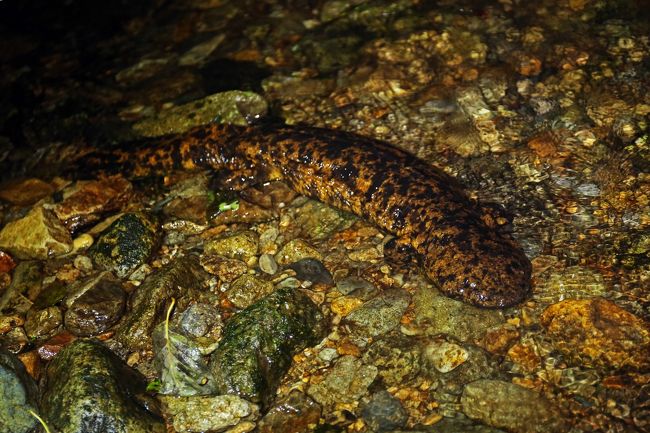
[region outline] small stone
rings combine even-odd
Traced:
[[[469,353],[462,346],[442,340],[438,340],[430,343],[425,347],[423,354],[424,358],[437,370],[442,373],[447,373],[453,370],[466,361],[469,357]]]
[[[353,251],[348,254],[349,260],[364,262],[368,262],[375,261],[383,257],[382,253],[378,249],[374,247],[369,247],[362,249]]]
[[[319,358],[326,362],[330,362],[339,357],[339,355],[337,349],[333,348],[324,348],[318,353]]]
[[[310,431],[319,424],[319,420],[321,415],[321,407],[310,398],[298,391],[293,391],[287,396],[274,403],[265,416],[258,422],[257,431],[260,433],[300,433]]]
[[[386,387],[402,387],[406,383],[421,375],[423,358],[421,345],[415,344],[413,340],[400,334],[391,333],[375,341],[371,344],[363,355],[362,361],[367,365],[373,365],[377,367],[379,376]]]
[[[510,360],[522,367],[524,371],[532,373],[538,369],[541,362],[541,358],[535,351],[534,346],[519,343],[514,345],[508,350],[507,355]]]
[[[221,432],[246,420],[255,420],[259,415],[259,407],[235,395],[203,396],[190,396],[182,397],[161,395],[160,397],[172,419],[174,430],[181,432]]]
[[[409,294],[403,290],[398,289],[387,291],[365,303],[360,307],[351,312],[344,320],[353,327],[354,335],[361,335],[367,337],[375,337],[386,333],[395,328],[399,325],[401,318],[409,304],[410,300]]]
[[[3,251],[0,251],[0,273],[7,273],[14,269],[15,268],[16,264],[10,255]]]
[[[495,354],[505,355],[510,347],[519,339],[520,335],[519,331],[514,326],[507,324],[495,327],[487,330],[481,342],[481,346],[488,351]]]
[[[258,263],[261,270],[266,273],[270,275],[274,275],[278,270],[278,266],[274,258],[271,254],[262,254],[259,259]]]
[[[0,247],[10,252],[15,256],[21,259],[40,259],[44,260],[50,257],[65,254],[72,250],[72,240],[69,233],[52,212],[39,206],[34,208],[23,218],[7,223],[0,232]]]
[[[204,248],[205,254],[214,254],[219,255],[233,259],[237,259],[246,262],[253,257],[257,255],[259,239],[257,233],[250,231],[244,231],[236,233],[229,234],[213,239],[207,242]]]
[[[249,274],[245,274],[233,281],[229,290],[227,291],[226,295],[231,302],[238,308],[242,309],[247,307],[263,297],[273,292],[274,288],[273,283],[261,279]]]
[[[127,213],[112,223],[100,236],[97,242],[89,251],[89,255],[97,265],[106,270],[111,270],[120,278],[124,278],[149,259],[153,252],[157,242],[158,228],[152,219],[141,213]]]
[[[330,308],[333,313],[338,315],[342,317],[345,317],[358,308],[363,304],[363,300],[357,297],[351,296],[342,296],[333,300],[331,304]]]
[[[339,403],[351,403],[356,401],[366,394],[370,385],[374,380],[377,374],[377,367],[370,365],[364,365],[358,358],[347,355],[338,359],[334,365],[326,374],[322,381],[316,384],[311,385],[308,389],[308,394],[319,403],[324,406],[332,407]]]
[[[22,180],[15,180],[3,183],[0,187],[0,199],[4,200],[12,204],[20,206],[28,206],[49,195],[54,192],[54,187],[50,184],[36,178],[30,178]]]
[[[357,291],[363,292],[367,292],[375,290],[374,286],[366,280],[362,278],[354,276],[350,276],[341,280],[336,283],[337,290],[343,294],[343,295],[347,295]]]
[[[281,265],[286,265],[292,263],[298,262],[299,260],[311,258],[313,259],[322,260],[322,256],[318,250],[317,250],[304,240],[300,239],[295,239],[286,243],[276,255],[275,258],[277,263]]]
[[[224,123],[236,124],[244,126],[248,125],[249,120],[255,119],[267,113],[267,103],[261,96],[253,92],[239,91],[225,91],[227,92],[216,93],[180,106],[171,108],[161,112],[154,118],[142,120],[134,125],[133,129],[143,136],[152,137],[173,133],[181,133],[195,126],[212,122],[217,119]]]
[[[306,239],[313,240],[321,240],[326,239],[334,233],[345,229],[351,226],[356,219],[353,215],[340,211],[320,202],[312,200],[308,200],[301,206],[297,210],[298,215],[293,223],[296,227],[300,227],[301,233]],[[311,257],[318,258],[316,255]]]
[[[553,339],[555,347],[570,358],[583,365],[616,369],[626,367],[637,369],[649,368],[650,362],[650,326],[647,322],[613,303],[602,298],[580,300],[566,300],[550,306],[541,314],[540,322]]]
[[[76,268],[83,272],[89,272],[93,270],[93,265],[92,261],[88,256],[82,255],[78,255],[74,260],[73,265],[74,263],[75,269]]]
[[[202,267],[209,273],[218,276],[221,281],[226,282],[231,282],[247,272],[248,268],[247,264],[241,260],[229,258],[217,255],[209,254],[202,254],[200,262]]]
[[[404,427],[408,419],[408,415],[406,411],[399,400],[385,390],[373,394],[369,402],[362,410],[362,416],[370,428],[375,432],[382,432],[393,431]]]
[[[334,282],[330,273],[320,260],[309,258],[302,259],[288,265],[287,268],[292,269],[296,272],[296,278],[305,281],[309,281],[315,284],[333,285]]]
[[[37,338],[48,337],[54,335],[61,325],[63,320],[61,309],[55,306],[51,306],[38,311],[30,310],[27,315],[24,327],[28,337],[31,338]]]
[[[514,433],[557,433],[566,431],[566,423],[558,409],[547,400],[533,391],[508,382],[494,380],[482,379],[471,383],[466,386],[461,398],[462,409],[466,416],[493,427],[501,428]]]
[[[73,250],[76,251],[88,249],[90,247],[91,247],[94,242],[94,240],[92,236],[86,233],[85,233],[73,239]]]

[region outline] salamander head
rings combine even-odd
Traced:
[[[448,296],[483,308],[504,308],[519,304],[529,296],[531,287],[531,264],[519,246],[512,240],[490,231],[482,231],[479,233],[468,237],[426,256],[424,262],[426,273],[438,286],[441,291]]]

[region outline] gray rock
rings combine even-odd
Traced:
[[[514,433],[559,433],[567,430],[567,426],[561,414],[557,408],[542,396],[530,390],[508,382],[483,379],[471,383],[466,386],[461,398],[462,410],[468,416],[492,427],[501,428]]]
[[[387,333],[399,325],[401,318],[409,304],[410,300],[409,294],[403,290],[391,290],[383,293],[379,296],[365,303],[346,317],[345,322],[350,324],[353,328],[353,333],[358,336],[369,337],[375,337]]]
[[[377,375],[377,367],[370,365],[365,365],[357,358],[348,355],[339,358],[321,382],[310,386],[307,393],[315,400],[322,405],[331,407],[340,402],[347,403],[351,403],[357,401],[368,392],[368,388],[375,379]]]
[[[413,339],[395,332],[386,335],[372,343],[362,357],[363,362],[368,365],[372,365],[378,367],[378,374],[386,387],[399,387],[416,378],[419,374],[421,370],[421,354],[422,350],[420,345],[416,344]]]
[[[177,432],[221,432],[241,423],[255,420],[259,415],[259,407],[235,395],[222,395],[218,396],[196,396],[188,397],[160,396],[168,412],[171,416],[174,428]]]
[[[97,265],[106,270],[112,270],[119,278],[125,278],[139,266],[148,261],[156,245],[158,229],[153,220],[141,213],[127,213],[116,220],[101,234],[97,242],[89,251],[89,255]]]
[[[39,412],[37,404],[38,396],[38,389],[33,379],[29,376],[20,360],[7,351],[0,349],[0,392],[2,396],[0,400],[0,431],[7,433],[26,433],[35,428],[38,422],[28,411]]]
[[[61,433],[161,433],[166,431],[163,422],[136,402],[136,396],[144,391],[146,386],[143,377],[129,367],[113,353],[99,342],[84,340],[77,340],[62,350],[47,368],[47,388],[43,394],[42,403],[43,412],[51,428]]]
[[[469,341],[480,338],[488,328],[505,322],[503,312],[496,310],[481,309],[437,294],[432,290],[426,287],[419,290],[414,297],[414,302],[416,317],[416,322],[423,326],[426,335],[446,334],[452,336],[461,341]]]
[[[111,274],[107,272],[92,280],[90,287],[72,302],[65,314],[65,327],[75,335],[87,337],[97,335],[105,331],[115,324],[121,317],[124,311],[126,302],[126,296],[119,282]]]
[[[296,273],[296,278],[318,284],[333,285],[333,279],[331,274],[325,267],[321,261],[310,258],[306,258],[290,264],[287,267],[294,270]]]
[[[371,399],[362,411],[362,416],[370,428],[376,432],[384,432],[404,427],[408,419],[408,415],[406,411],[399,400],[384,390],[372,395]]]

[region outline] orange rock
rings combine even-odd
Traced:
[[[25,367],[27,372],[30,376],[36,380],[38,380],[40,375],[42,365],[41,360],[36,350],[31,351],[22,353],[18,355],[18,357]]]
[[[555,347],[571,359],[584,365],[616,369],[626,367],[641,369],[650,367],[650,324],[612,302],[601,298],[582,300],[569,299],[550,306],[541,314],[541,323],[553,339]]]
[[[0,273],[3,272],[10,272],[16,265],[14,261],[10,255],[3,251],[0,251]]]
[[[531,372],[535,371],[539,366],[541,360],[539,355],[535,351],[533,347],[529,345],[519,343],[514,345],[508,350],[507,355],[510,360],[519,365],[526,371]]]
[[[508,325],[490,329],[485,333],[480,345],[489,352],[497,354],[505,354],[512,345],[519,339],[520,335],[519,331],[514,326]]]

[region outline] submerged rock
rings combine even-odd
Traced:
[[[90,250],[90,256],[97,265],[107,270],[112,270],[119,278],[125,278],[139,266],[146,262],[153,252],[157,239],[158,229],[152,220],[146,215],[139,213],[127,213],[111,224],[101,235],[97,242]]]
[[[418,291],[413,302],[416,314],[416,322],[423,326],[427,335],[447,334],[456,338],[461,341],[467,341],[480,338],[488,328],[495,326],[505,321],[502,311],[490,310],[474,307],[465,303],[435,294],[431,289],[425,288]]]
[[[323,335],[325,329],[322,315],[314,303],[301,291],[283,288],[267,296],[234,316],[226,325],[223,331],[223,337],[216,351],[212,354],[210,364],[218,389],[222,393],[237,394],[251,401],[267,404],[273,396],[278,383],[290,366],[293,355],[305,348],[318,342]]]
[[[163,422],[136,402],[135,396],[144,392],[146,386],[143,378],[136,371],[131,369],[113,353],[99,342],[86,340],[78,340],[62,350],[49,366],[47,372],[48,384],[42,399],[43,413],[50,427],[61,433],[161,433],[166,431]]]
[[[533,391],[508,382],[482,379],[471,383],[466,386],[461,398],[462,410],[469,417],[480,421],[493,427],[501,428],[514,433],[558,433],[566,431],[566,424],[558,409],[543,397]]]
[[[372,395],[368,404],[363,409],[362,414],[364,419],[374,432],[379,432],[392,431],[404,427],[408,419],[408,415],[406,411],[399,400],[384,390]]]
[[[326,374],[323,381],[310,386],[308,390],[308,395],[323,406],[332,407],[338,403],[352,403],[359,399],[366,394],[371,383],[375,380],[378,371],[376,366],[362,364],[361,360],[350,355],[346,355],[338,359],[334,365]]]
[[[0,388],[2,396],[0,400],[0,431],[8,433],[28,433],[37,426],[38,422],[28,411],[38,412],[38,390],[35,382],[28,374],[24,366],[19,359],[7,351],[0,349]]]
[[[629,367],[637,369],[649,368],[650,362],[650,324],[610,301],[600,298],[584,300],[566,300],[548,307],[541,316],[541,323],[553,339],[555,347],[570,358],[585,365],[608,368],[618,368]]]
[[[22,259],[47,259],[52,256],[61,255],[72,251],[72,240],[68,231],[52,212],[39,206],[34,208],[22,218],[8,223],[0,232],[0,247],[10,252],[16,257]]]
[[[360,307],[350,313],[344,320],[353,327],[354,335],[365,337],[375,337],[386,333],[397,327],[403,314],[409,305],[410,297],[406,291],[398,289],[387,291],[379,296],[365,303]]]
[[[220,395],[218,396],[196,396],[188,397],[162,396],[161,398],[171,416],[174,429],[179,432],[222,432],[234,426],[239,426],[243,423],[247,423],[249,428],[238,429],[237,432],[245,432],[250,430],[255,426],[251,422],[259,416],[259,407],[235,395]]]

